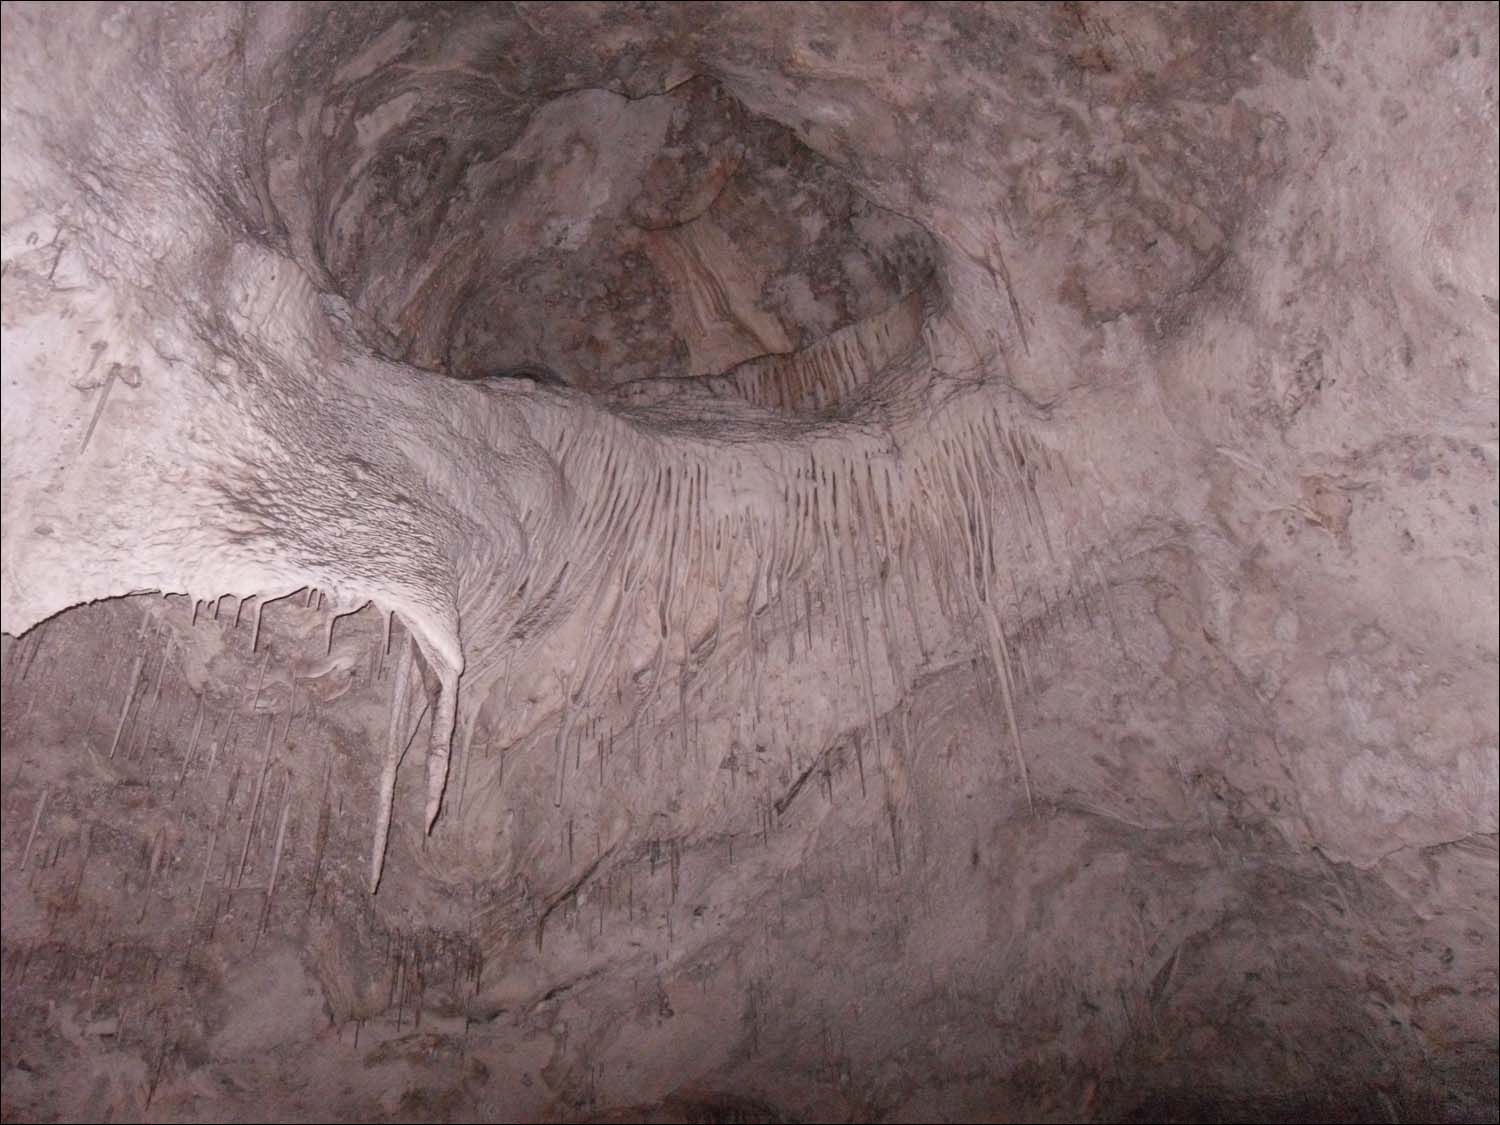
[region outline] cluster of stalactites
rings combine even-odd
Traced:
[[[912,669],[901,655],[892,605],[905,603],[911,632],[920,638],[923,579],[949,622],[980,622],[1002,700],[1009,743],[1029,802],[1030,786],[1015,711],[1018,677],[1005,630],[1017,612],[1028,571],[1047,566],[1051,548],[1041,500],[1055,460],[1040,440],[976,395],[950,403],[897,449],[888,436],[825,429],[812,442],[750,445],[666,440],[604,413],[589,427],[572,418],[541,439],[568,486],[564,513],[524,513],[538,547],[499,594],[474,573],[465,584],[484,591],[482,616],[466,609],[462,629],[467,660],[459,735],[466,742],[491,691],[506,693],[516,652],[567,615],[581,611],[582,638],[566,667],[556,669],[563,700],[555,738],[560,749],[580,717],[617,702],[623,634],[644,600],[660,636],[648,674],[638,677],[620,727],[639,722],[643,711],[686,710],[686,682],[720,647],[727,633],[738,632],[751,662],[745,690],[755,708],[757,655],[767,644],[763,612],[810,597],[810,582],[832,593],[829,619],[865,696],[867,736],[879,754],[879,714],[872,651],[884,651],[894,683],[904,686]],[[409,656],[398,674],[371,874],[372,887],[379,879],[396,769],[424,712],[412,707]],[[429,765],[429,819],[446,780],[447,757]],[[689,635],[705,604],[712,607],[713,626],[704,636]]]

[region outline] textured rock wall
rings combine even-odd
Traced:
[[[4,1110],[8,1117],[768,1119],[1481,1118],[1495,1110],[1497,962],[1497,24],[1493,7],[1107,6],[584,6],[17,6],[4,16]]]

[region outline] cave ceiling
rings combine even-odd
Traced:
[[[4,1119],[755,1120],[1483,1119],[1494,1112],[1497,1039],[1497,19],[1494,5],[1100,4],[14,4],[2,12],[4,806]]]

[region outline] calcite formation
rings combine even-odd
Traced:
[[[776,1120],[1491,1119],[1497,1110],[1497,314],[1497,16],[1493,5],[15,4],[4,7],[3,140],[4,1115],[8,1119]]]

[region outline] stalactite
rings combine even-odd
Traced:
[[[683,474],[679,472],[674,475],[674,467],[669,465],[665,468],[667,485],[667,514],[662,533],[665,549],[658,561],[661,574],[661,585],[658,600],[658,622],[662,639],[668,636],[672,602],[676,590],[677,558],[677,547],[682,530],[681,498]]]
[[[81,457],[86,450],[107,403],[115,380],[121,369],[120,364],[116,363],[111,363],[105,374],[99,398],[79,448],[77,456]],[[99,354],[97,350],[93,358],[97,360]]]
[[[974,438],[967,441],[957,441],[953,453],[956,475],[960,474],[972,498],[970,525],[977,535],[974,556],[977,570],[976,579],[984,601],[993,598],[993,577],[996,572],[992,520],[992,500],[986,493],[983,475],[978,471],[973,461],[970,447]]]
[[[250,653],[256,653],[265,603],[265,598],[257,598],[252,629]]]
[[[305,913],[309,915],[318,896],[323,859],[331,831],[332,811],[329,798],[333,769],[333,761],[330,756],[325,762],[324,776],[319,798],[319,809],[314,838],[314,854],[310,877],[310,887]]]
[[[171,658],[172,643],[169,637],[164,645],[163,657],[160,664],[147,714],[142,740],[138,753],[149,754],[151,738],[154,732],[155,719],[160,701],[165,672]],[[126,757],[132,757],[134,753],[128,753]]]
[[[430,665],[435,666],[439,682],[439,689],[435,702],[431,704],[433,715],[426,760],[427,797],[424,814],[424,830],[430,834],[440,810],[448,773],[452,739],[457,717],[457,699],[459,684],[459,670],[440,658],[424,649]]]
[[[174,788],[174,795],[179,790],[185,779],[194,758],[204,723],[206,711],[206,693],[199,693],[195,720],[187,749]]]
[[[1003,627],[992,603],[987,609],[985,617],[992,649],[991,657],[1000,686],[1010,738],[1026,797],[1028,809],[1034,812],[1034,802],[1018,724],[1016,718],[1008,648]]]
[[[853,741],[862,800],[867,797],[867,789],[864,763],[862,737],[857,730],[853,734]]]
[[[264,787],[270,764],[274,747],[274,734],[277,718],[272,714],[267,720],[266,741],[262,763],[248,819],[247,829],[234,879],[234,886],[237,887],[241,884],[257,822],[263,796]]]
[[[372,895],[379,887],[388,839],[398,767],[411,741],[405,737],[405,712],[408,706],[415,658],[413,643],[409,638],[404,644],[399,658],[392,699],[386,754],[381,774],[374,842],[372,848],[369,888]],[[425,704],[410,736],[414,738],[427,709]]]
[[[882,757],[878,726],[877,703],[874,689],[868,620],[861,596],[859,605],[853,611],[859,620],[861,645],[858,662],[862,677],[867,713],[867,720],[872,750],[878,765]],[[864,781],[863,762],[861,756],[860,765],[861,788],[864,793]],[[862,752],[856,735],[856,753]]]
[[[554,746],[556,761],[556,784],[553,805],[560,808],[563,803],[567,740],[570,730],[573,707],[568,683],[565,677],[559,676],[559,685],[564,702]]]
[[[291,800],[292,776],[290,769],[285,771],[282,801],[275,836],[272,862],[263,907],[257,927],[257,935],[264,933],[271,913],[282,860]]]
[[[127,678],[125,695],[108,755],[112,760],[115,756],[129,716],[129,711],[139,684],[139,677],[146,658],[145,638],[152,618],[149,613],[143,616],[140,630],[135,641],[138,652],[130,673]]]
[[[19,870],[25,870],[51,793],[50,786],[44,786],[36,807],[19,864]]]
[[[459,747],[460,758],[458,788],[454,811],[455,817],[461,824],[464,808],[465,797],[470,770],[473,742],[479,719],[477,711],[471,720],[460,724]]]

